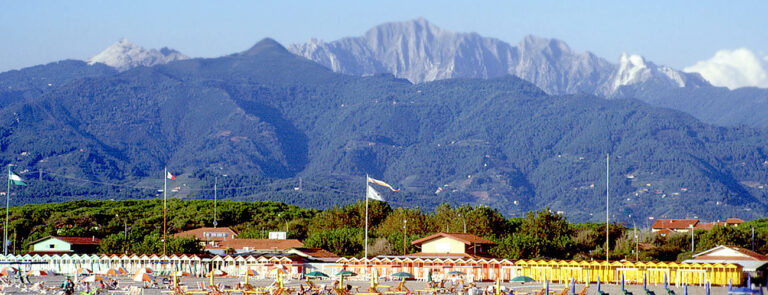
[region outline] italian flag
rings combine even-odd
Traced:
[[[8,178],[11,183],[15,185],[27,186],[26,185],[26,184],[22,179],[21,177],[11,171],[9,171],[9,175]]]
[[[166,178],[168,179],[175,180],[175,176],[168,171],[166,171]]]

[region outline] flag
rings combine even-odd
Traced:
[[[175,180],[175,176],[168,171],[166,169],[166,178],[168,179]]]
[[[367,177],[367,181],[368,183],[372,183],[389,188],[390,189],[393,191],[399,191],[395,189],[390,185],[382,181]]]
[[[371,185],[371,183],[382,186],[386,187],[393,191],[399,191],[395,189],[390,185],[382,181],[367,177],[367,183],[366,196],[367,198],[379,201],[385,201],[385,200],[380,193],[375,190]]]
[[[367,198],[379,201],[385,202],[385,200],[381,195],[381,194],[376,191],[370,184],[367,185],[366,196]]]
[[[19,185],[26,186],[26,184],[22,179],[21,177],[9,170],[9,175],[8,177],[10,182],[15,185]]]

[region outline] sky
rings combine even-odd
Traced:
[[[528,34],[562,40],[575,50],[592,52],[616,64],[622,52],[642,55],[652,62],[682,69],[716,72],[727,80],[727,71],[736,71],[746,83],[764,83],[768,87],[767,63],[768,47],[768,1],[527,1],[376,1],[194,1],[102,1],[90,0],[68,1],[36,1],[10,0],[0,2],[0,72],[66,59],[87,59],[124,37],[136,44],[148,48],[170,47],[192,57],[215,57],[245,50],[263,38],[270,37],[285,45],[304,42],[312,38],[330,41],[345,37],[359,36],[372,27],[387,22],[412,20],[421,17],[444,29],[457,32],[474,32],[515,44]]]

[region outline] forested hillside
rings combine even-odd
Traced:
[[[414,85],[390,75],[356,77],[337,74],[289,52],[268,38],[243,53],[212,59],[192,59],[105,76],[77,79],[23,103],[14,104],[0,110],[0,163],[18,165],[12,168],[29,182],[27,187],[13,187],[10,201],[15,204],[40,203],[79,199],[136,199],[160,197],[164,166],[179,177],[168,184],[170,198],[212,198],[214,178],[218,180],[218,197],[234,200],[274,200],[314,208],[327,208],[361,199],[366,174],[389,182],[402,190],[385,194],[391,205],[432,208],[442,203],[487,205],[507,216],[520,216],[546,206],[576,221],[600,220],[605,207],[605,155],[611,153],[610,192],[615,220],[695,216],[711,220],[737,217],[748,219],[767,214],[765,193],[768,137],[765,131],[748,128],[726,128],[707,125],[681,112],[652,107],[635,100],[608,100],[588,95],[549,96],[532,84],[511,76],[491,80],[453,79]]]

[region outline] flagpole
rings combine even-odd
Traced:
[[[8,244],[7,243],[8,225],[9,213],[9,200],[10,190],[11,178],[10,180],[11,174],[11,164],[8,164],[7,185],[6,200],[6,214],[4,230],[4,238],[3,242],[4,248],[4,255],[8,255],[7,248]]]
[[[217,226],[217,183],[217,178],[215,175],[214,182],[214,216],[213,225],[215,229]],[[287,236],[287,232],[286,230],[286,234]]]
[[[367,249],[368,245],[368,199],[367,190],[369,189],[368,180],[369,177],[367,173],[366,175],[365,184],[366,188],[366,192],[365,201],[366,202],[365,207],[365,238],[365,245],[364,249],[365,263],[366,270],[367,272],[368,253]]]
[[[167,172],[167,167],[164,167],[164,172],[163,176],[164,182],[164,187],[163,191],[164,195],[163,218],[163,255],[167,254],[166,253],[166,235],[167,231],[166,227],[167,205]]]
[[[608,264],[609,260],[609,154],[606,154],[606,261]]]

